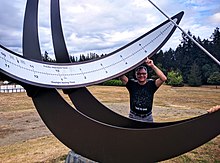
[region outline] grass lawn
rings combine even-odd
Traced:
[[[25,93],[14,93],[10,94],[0,93],[0,152],[0,162],[14,162],[19,163],[28,162],[46,162],[50,163],[59,162],[63,162],[69,150],[67,147],[66,147],[55,138],[45,126],[35,109],[31,100]],[[206,113],[206,110],[215,105],[220,105],[220,89],[216,89],[214,86],[192,87],[172,87],[164,85],[155,93],[154,104],[154,109],[153,113],[155,121],[159,122],[164,121],[172,121],[194,117]],[[99,86],[92,86],[88,88],[100,101],[111,109],[127,117],[129,109],[129,98],[127,90],[123,87]],[[172,159],[164,161],[162,163],[180,163],[197,162],[220,163],[220,136],[217,136],[216,138],[194,150]],[[67,96],[62,94],[62,90],[60,92],[69,103],[71,103]]]

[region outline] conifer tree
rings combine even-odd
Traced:
[[[213,84],[216,85],[216,89],[218,84],[219,86],[220,84],[220,72],[216,72],[218,71],[214,72],[213,72],[212,76],[211,74],[207,81],[209,84]]]
[[[201,86],[202,84],[201,76],[201,72],[198,65],[195,63],[194,63],[191,68],[190,71],[190,72],[188,76],[188,84],[191,86]]]

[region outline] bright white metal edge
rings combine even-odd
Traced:
[[[41,63],[32,61],[15,55],[1,48],[0,49],[0,69],[9,74],[28,83],[32,83],[38,85],[54,87],[70,86],[85,85],[89,85],[98,81],[102,81],[110,78],[125,71],[134,66],[142,61],[154,51],[166,38],[172,30],[174,26],[171,22],[168,22],[156,30],[155,30],[136,42],[125,48],[119,51],[114,54],[92,62],[86,62],[82,64],[67,65],[46,63]],[[178,21],[175,18],[174,21]]]

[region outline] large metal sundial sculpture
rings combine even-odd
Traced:
[[[113,52],[107,56],[100,59],[87,62],[77,63],[70,63],[68,52],[64,40],[61,22],[60,13],[59,0],[51,0],[51,21],[53,45],[57,63],[45,63],[41,59],[40,47],[38,37],[38,25],[37,21],[38,9],[38,0],[27,0],[23,32],[23,57],[17,54],[0,45],[0,73],[24,86],[28,94],[32,99],[37,110],[44,122],[54,135],[64,144],[78,153],[93,160],[105,163],[130,162],[152,162],[165,160],[179,155],[189,151],[209,141],[220,133],[220,129],[218,125],[220,117],[220,111],[211,114],[207,114],[197,117],[180,121],[163,123],[149,123],[132,120],[117,114],[106,107],[102,104],[87,90],[85,86],[96,84],[119,76],[129,71],[142,63],[147,56],[151,56],[157,52],[167,41],[176,29],[175,25],[168,20],[158,26],[130,43]],[[68,94],[76,109],[72,108],[62,97],[57,91],[58,87]],[[183,16],[183,12],[172,17],[172,20],[178,24]]]

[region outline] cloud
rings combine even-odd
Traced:
[[[136,38],[150,30],[167,19],[154,7],[146,0],[92,0],[94,1],[86,0],[77,1],[63,0],[60,1],[62,25],[65,39],[68,50],[70,54],[94,51],[103,51],[108,52],[126,44]],[[185,14],[180,24],[181,27],[186,31],[190,30],[194,34],[203,38],[208,38],[219,23],[219,4],[218,0],[212,0],[208,1],[202,0],[162,0],[164,1],[154,0],[153,2],[166,13],[170,17],[181,11],[185,11]],[[2,1],[0,8],[0,43],[9,48],[18,52],[21,52],[23,18],[24,14],[26,0],[15,0],[11,1]],[[42,54],[45,50],[52,54],[53,50],[51,34],[50,15],[50,0],[45,1],[39,1],[39,35]],[[165,50],[171,47],[174,48],[180,43],[181,36],[181,32],[177,29],[173,36],[163,48]]]
[[[21,29],[22,25],[23,25],[21,16],[23,15],[23,11],[24,12],[22,7],[18,5],[18,1],[16,0],[12,3],[9,1],[2,1],[0,7],[0,43],[7,46],[8,47],[14,49],[18,52],[21,52],[21,32],[17,29]]]
[[[218,13],[213,14],[215,15],[210,16],[210,21],[214,24],[219,25],[220,23],[220,12]]]

